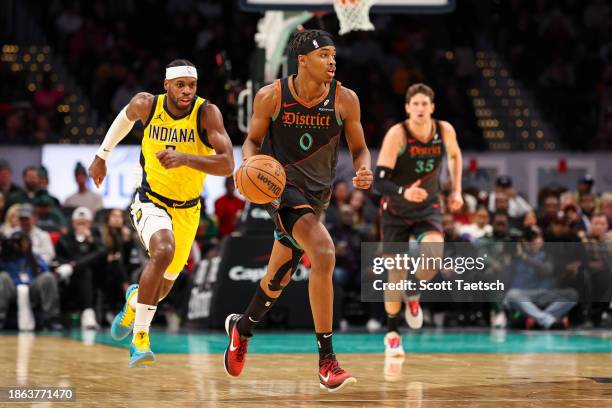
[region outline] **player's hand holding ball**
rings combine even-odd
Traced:
[[[403,195],[406,200],[413,202],[422,202],[427,198],[428,194],[426,190],[420,187],[421,181],[422,180],[418,180],[412,184],[409,188],[405,189]]]
[[[369,189],[372,183],[373,179],[373,174],[371,170],[364,165],[357,170],[356,175],[352,180],[353,186],[356,188],[365,190]]]
[[[235,174],[235,183],[238,190],[248,201],[258,204],[266,204],[271,202],[280,197],[285,188],[286,176],[283,166],[273,157],[266,155],[254,155],[245,160]]]

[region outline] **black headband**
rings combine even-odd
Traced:
[[[317,49],[327,46],[334,46],[334,42],[330,35],[324,34],[318,34],[317,37],[302,44],[296,51],[296,55],[304,55],[309,53]]]

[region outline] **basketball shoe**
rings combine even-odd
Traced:
[[[423,324],[423,314],[418,297],[413,299],[408,299],[406,303],[405,313],[405,317],[406,321],[410,328],[415,329],[420,329]]]
[[[133,295],[136,295],[136,291],[138,288],[138,284],[133,284],[128,287],[125,297],[126,301],[123,308],[115,317],[112,323],[110,332],[113,339],[117,340],[121,340],[128,336],[132,332],[135,318],[135,312],[129,305],[131,299]]]
[[[401,336],[395,331],[391,331],[386,334],[384,339],[385,349],[385,356],[390,357],[401,357],[405,355],[404,349],[403,349]]]
[[[346,386],[356,382],[356,378],[340,367],[338,362],[336,359],[334,354],[330,354],[328,358],[319,361],[319,372],[320,388],[325,389],[329,392],[336,392]]]
[[[224,367],[227,374],[235,377],[240,375],[243,369],[248,346],[249,337],[241,336],[237,329],[237,324],[244,315],[238,314],[229,314],[225,321],[225,329],[230,339],[229,344],[224,353]]]
[[[135,336],[130,346],[130,357],[129,368],[138,367],[142,367],[145,365],[149,365],[155,363],[155,354],[151,351],[149,337],[148,333],[144,331],[139,331]]]

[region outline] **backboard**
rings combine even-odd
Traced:
[[[410,14],[435,13],[447,13],[453,11],[455,6],[455,0],[377,0],[375,5],[372,7],[371,12],[376,13],[406,13]],[[333,11],[333,0],[240,0],[242,9],[249,11],[258,11],[281,10],[288,11],[292,10],[297,11]]]

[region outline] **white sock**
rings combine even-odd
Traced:
[[[138,299],[138,289],[136,289],[132,294],[130,298],[129,299],[129,304],[128,302],[129,307],[133,310],[136,310],[136,307]]]
[[[133,333],[135,338],[137,333],[144,331],[148,334],[150,325],[156,312],[157,306],[148,305],[139,303],[137,303],[135,310],[135,319]]]

